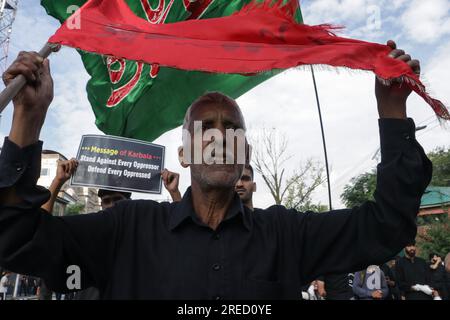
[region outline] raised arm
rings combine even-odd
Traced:
[[[50,75],[49,60],[44,60],[35,53],[27,53],[23,52],[3,76],[6,85],[19,74],[26,76],[27,84],[14,100],[14,108],[13,121],[10,134],[5,140],[0,157],[0,265],[17,273],[42,277],[54,291],[63,292],[68,291],[66,283],[68,277],[67,268],[74,265],[82,269],[81,282],[83,287],[94,285],[100,288],[104,287],[109,268],[113,261],[114,239],[117,232],[116,213],[120,211],[120,206],[116,206],[111,212],[63,218],[53,217],[40,208],[49,199],[50,194],[47,190],[36,185],[39,176],[42,144],[38,139],[50,103],[53,97],[53,83]]]
[[[74,173],[78,165],[77,159],[70,159],[72,160],[60,161],[58,162],[57,171],[56,175],[53,180],[49,188],[51,194],[50,199],[41,207],[46,211],[51,214],[53,212],[53,208],[59,193],[65,182],[67,182]]]
[[[419,209],[421,198],[431,179],[432,166],[415,137],[415,125],[412,119],[406,119],[406,101],[411,91],[397,83],[385,86],[377,80],[376,87],[379,115],[381,162],[377,168],[377,185],[373,200],[353,209],[340,210],[319,214],[312,213],[300,214],[292,214],[290,218],[296,222],[291,221],[285,227],[297,235],[292,238],[299,244],[299,266],[302,278],[307,282],[322,274],[343,273],[364,269],[370,265],[380,265],[399,252],[410,241],[414,239],[417,231],[415,220]],[[388,42],[394,48],[390,56],[407,62],[418,73],[420,69],[419,61],[413,60],[401,50],[396,50],[394,42]]]
[[[166,169],[161,172],[162,179],[164,183],[164,185],[166,189],[169,193],[173,201],[173,202],[177,202],[181,201],[182,197],[180,192],[179,189],[179,174]]]

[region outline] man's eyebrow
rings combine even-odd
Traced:
[[[223,123],[225,126],[230,125],[232,125],[239,128],[243,128],[243,124],[238,120],[237,121],[232,119],[226,118],[223,121]]]

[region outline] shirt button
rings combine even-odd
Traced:
[[[410,140],[410,135],[406,133],[403,135],[406,140]]]
[[[214,264],[213,266],[213,270],[215,271],[219,271],[221,268],[222,267],[218,264]]]
[[[215,300],[219,300],[223,299],[219,296],[216,296],[212,298]]]
[[[17,172],[21,172],[23,170],[23,166],[21,165],[16,165],[16,170]]]

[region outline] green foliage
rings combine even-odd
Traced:
[[[374,169],[373,171],[365,173],[353,178],[344,188],[344,192],[341,194],[341,198],[345,205],[350,208],[359,205],[368,200],[373,200],[373,194],[376,188],[376,172]],[[440,147],[427,154],[433,164],[433,174],[430,186],[450,186],[450,148]]]
[[[310,211],[321,212],[326,211],[327,207],[320,204],[316,204],[312,203],[312,195],[315,190],[327,180],[324,174],[325,168],[319,162],[315,162],[310,158],[305,164],[300,166],[298,170],[287,180],[286,194],[283,198],[283,203],[286,208],[293,209],[301,212]]]
[[[447,215],[442,215],[438,217],[433,217],[432,222],[426,226],[426,233],[418,237],[417,245],[420,251],[420,255],[424,258],[428,260],[428,255],[431,253],[437,253],[443,257],[450,252],[450,220]]]
[[[445,186],[450,187],[450,148],[446,149],[445,147],[440,147],[429,153],[428,156],[433,164],[433,177],[430,185],[437,186]]]
[[[71,204],[67,206],[66,211],[66,216],[76,215],[80,214],[84,210],[85,206],[84,204],[76,203],[75,204]]]
[[[359,206],[363,203],[369,200],[373,200],[373,194],[376,188],[376,171],[367,172],[351,179],[350,183],[345,186],[341,198],[345,205],[349,208]]]

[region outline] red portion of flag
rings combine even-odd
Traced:
[[[282,0],[275,4],[270,0],[263,3],[253,3],[232,16],[200,20],[191,20],[168,24],[150,24],[133,13],[124,0],[90,0],[80,10],[81,28],[75,29],[66,22],[48,42],[58,43],[91,52],[187,70],[195,70],[220,73],[252,74],[275,69],[285,69],[302,65],[319,64],[372,71],[381,78],[389,81],[399,78],[429,103],[439,117],[450,120],[450,114],[441,102],[430,97],[417,76],[405,62],[388,57],[391,48],[383,45],[339,37],[332,33],[333,28],[328,25],[311,26],[297,24],[290,13],[297,8],[298,0],[292,0],[286,5],[282,5]]]

